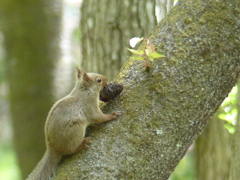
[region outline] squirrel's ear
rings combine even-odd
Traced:
[[[83,74],[83,80],[88,82],[91,81],[91,80],[87,73],[85,71]]]
[[[85,72],[83,71],[85,70],[80,70],[77,66],[76,70],[77,68],[77,77],[78,79],[82,77]]]
[[[83,83],[85,87],[90,87],[91,85],[91,79],[88,75],[88,74],[84,72],[83,77]]]

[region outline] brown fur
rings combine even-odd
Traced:
[[[102,88],[107,84],[107,78],[101,75],[92,73],[86,73],[82,70],[78,70],[78,79],[75,87],[70,94],[56,102],[51,109],[48,115],[45,126],[45,138],[47,149],[42,159],[33,171],[29,176],[27,180],[47,180],[52,178],[63,156],[68,155],[74,154],[78,152],[82,149],[86,147],[90,140],[89,138],[84,138],[86,128],[89,124],[94,123],[98,123],[107,121],[115,119],[118,117],[118,113],[103,114],[99,107],[99,93]]]

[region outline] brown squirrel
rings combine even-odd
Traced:
[[[102,88],[107,84],[107,78],[101,75],[93,73],[87,73],[82,70],[78,69],[78,79],[76,84],[74,88],[70,94],[56,102],[51,109],[48,115],[45,126],[45,131],[46,151],[43,157],[29,176],[26,180],[48,180],[52,178],[63,156],[68,155],[74,154],[78,152],[83,148],[88,147],[87,144],[91,142],[89,138],[84,138],[85,134],[86,127],[91,123],[98,123],[107,121],[115,119],[120,115],[114,112],[110,114],[103,114],[99,107],[99,93]]]

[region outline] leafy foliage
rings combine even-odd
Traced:
[[[233,134],[235,132],[235,128],[237,116],[238,111],[236,106],[237,100],[237,96],[238,88],[236,85],[229,94],[227,98],[226,98],[222,104],[222,105],[219,110],[220,110],[219,119],[226,121],[225,127],[229,132],[229,133]]]
[[[134,48],[138,43],[142,41],[146,41],[146,43],[144,47],[144,50],[139,49],[137,50],[128,48],[129,51],[138,56],[133,57],[138,60],[143,60],[145,61],[145,65],[146,67],[150,67],[150,63],[153,62],[154,59],[158,58],[165,57],[164,55],[160,54],[155,51],[155,47],[151,43],[149,39],[144,39],[143,37],[141,38],[135,37],[131,39],[130,40],[130,46]]]

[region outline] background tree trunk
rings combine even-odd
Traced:
[[[240,176],[240,143],[239,139],[240,135],[240,80],[237,85],[238,86],[237,99],[237,107],[238,113],[237,118],[236,131],[234,135],[234,139],[232,149],[233,152],[231,160],[231,165],[230,180],[238,180]]]
[[[198,138],[195,145],[196,161],[197,165],[196,169],[197,175],[197,180],[212,180],[214,179],[225,180],[229,179],[230,167],[230,162],[232,154],[232,136],[227,130],[224,126],[224,123],[227,123],[218,118],[218,112],[210,120],[202,135]]]
[[[44,125],[47,114],[54,101],[52,90],[53,88],[53,75],[54,65],[59,57],[60,52],[59,43],[59,39],[61,23],[61,1],[55,0],[56,1],[38,0],[24,2],[16,0],[8,1],[0,0],[0,10],[1,26],[4,37],[4,43],[6,51],[6,73],[9,89],[10,108],[14,133],[14,145],[24,180],[44,154],[45,149],[44,134]]]
[[[156,0],[156,3],[158,8],[156,12],[158,18],[158,22],[160,22],[171,9],[174,5],[174,0]]]
[[[107,0],[84,0],[81,9],[81,24],[80,28],[82,33],[82,67],[87,71],[95,72],[106,75],[111,80],[115,77],[126,60],[130,53],[126,49],[129,45],[129,39],[133,37],[147,37],[152,30],[156,26],[157,22],[155,14],[155,1],[149,0],[123,0],[119,1]]]
[[[107,112],[117,110],[121,111],[123,115],[117,120],[89,128],[87,135],[92,137],[93,141],[90,149],[81,152],[73,156],[66,158],[58,170],[56,179],[155,179],[166,180],[183,156],[188,148],[201,132],[207,123],[208,118],[213,114],[236,83],[240,72],[239,49],[240,38],[238,33],[240,26],[239,21],[240,15],[237,8],[240,4],[239,0],[221,1],[195,0],[185,0],[178,3],[155,30],[150,38],[157,52],[165,54],[166,58],[155,60],[148,71],[141,61],[130,58],[123,68],[117,79],[119,83],[124,83],[124,91],[120,97],[109,103],[103,109]],[[143,49],[143,45],[139,48]]]

